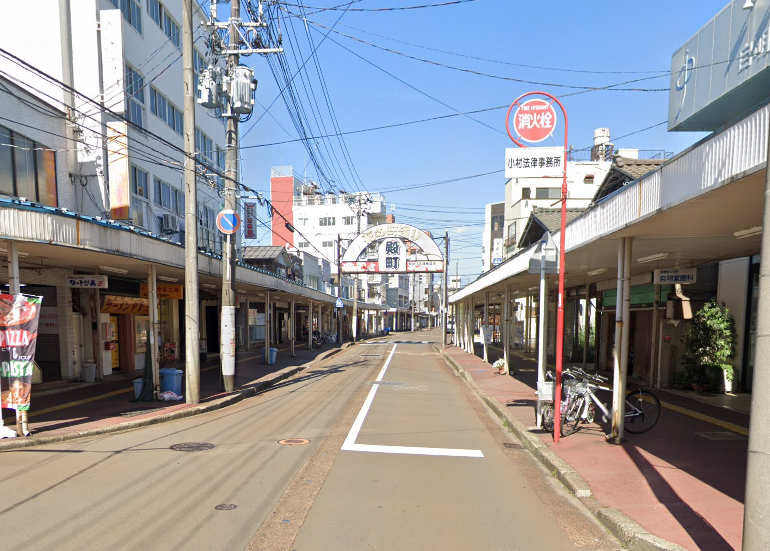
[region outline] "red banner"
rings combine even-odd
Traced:
[[[0,407],[24,411],[28,411],[30,407],[30,399],[38,326],[42,301],[42,297],[35,296],[0,294]]]

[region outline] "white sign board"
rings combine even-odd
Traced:
[[[399,238],[389,238],[381,241],[378,248],[379,270],[382,272],[401,272],[405,271],[406,263],[406,246]]]
[[[547,147],[531,148],[506,148],[505,169],[505,178],[547,177],[563,177],[564,166],[564,149],[560,147]]]
[[[530,258],[528,272],[531,273],[539,274],[541,269],[541,260],[544,260],[544,272],[548,274],[555,274],[559,273],[559,269],[558,264],[559,260],[558,255],[558,249],[550,234],[546,232]],[[544,258],[541,253],[545,252]]]
[[[697,268],[673,268],[671,269],[656,269],[654,272],[654,284],[688,284],[697,282]]]
[[[503,254],[502,255],[503,249],[503,238],[493,238],[492,255],[493,258],[502,258]]]
[[[416,261],[409,260],[406,264],[406,272],[443,272],[444,268],[442,260],[414,260]]]
[[[104,275],[67,275],[67,282],[70,288],[104,289],[108,289],[108,276]]]

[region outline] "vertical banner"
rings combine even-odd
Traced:
[[[129,209],[130,200],[129,163],[127,141],[127,126],[125,122],[108,122],[107,127],[107,149],[109,173],[110,211],[112,220],[126,220],[130,218]]]
[[[256,203],[252,202],[246,202],[244,205],[244,237],[247,239],[257,239],[256,224]]]
[[[0,294],[0,407],[24,411],[29,411],[32,378],[38,328],[42,301],[42,297],[21,295]]]

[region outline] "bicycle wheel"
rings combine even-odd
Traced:
[[[578,396],[568,402],[565,412],[561,417],[561,422],[560,431],[562,436],[566,437],[576,432],[579,428],[582,413],[584,406],[585,396]]]
[[[542,405],[541,411],[542,419],[542,423],[543,429],[549,432],[553,432],[555,423],[555,409],[552,403],[547,403]]]
[[[661,410],[661,405],[659,400],[655,395],[648,391],[644,390],[634,390],[626,394],[625,429],[628,433],[639,434],[646,432],[652,428],[657,422],[660,416]]]

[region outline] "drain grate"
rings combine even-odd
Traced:
[[[286,445],[290,446],[297,445],[305,445],[311,442],[307,439],[293,438],[294,439],[289,439],[279,440],[278,443],[282,445]]]
[[[509,443],[507,442],[503,444],[505,448],[514,449],[523,449],[522,445],[519,443]]]
[[[126,412],[120,413],[120,417],[132,417],[145,414],[152,413],[160,411],[164,411],[165,408],[155,408],[151,409],[146,409],[134,410]]]
[[[183,443],[177,444],[170,446],[170,450],[185,452],[196,452],[208,450],[212,449],[216,446],[209,443],[191,442],[189,443]]]
[[[237,508],[237,505],[233,504],[221,504],[216,506],[215,505],[215,510],[225,511],[229,510],[233,510]]]
[[[742,440],[746,440],[747,437],[733,432],[725,431],[716,431],[714,432],[696,432],[697,435],[710,440],[717,441],[725,441]]]

